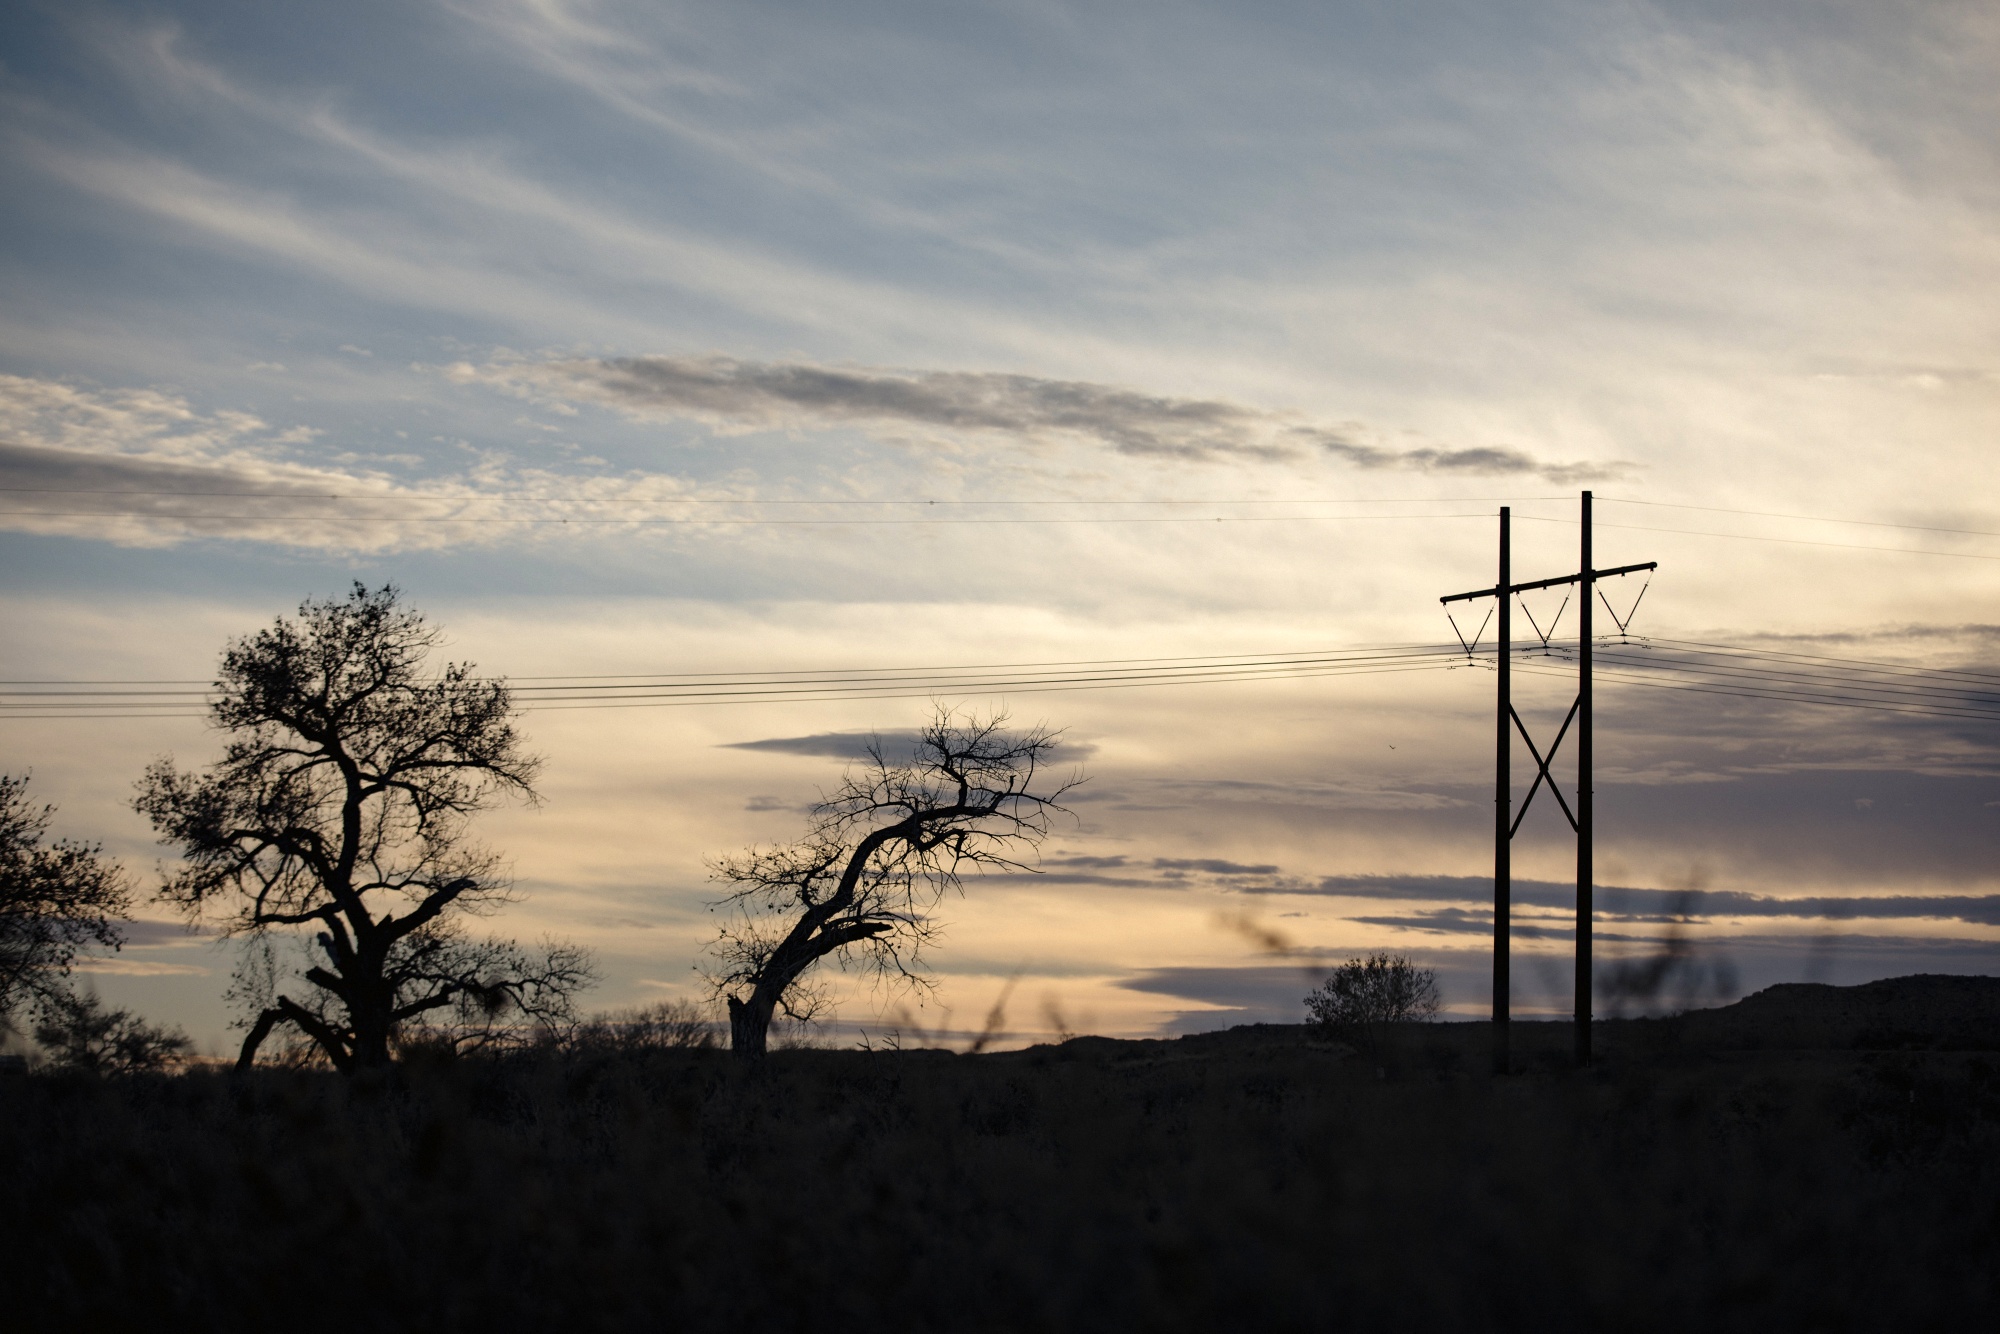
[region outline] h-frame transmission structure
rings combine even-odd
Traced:
[[[1498,579],[1494,587],[1441,597],[1440,604],[1497,598],[1497,700],[1492,1009],[1494,1070],[1504,1074],[1510,1069],[1511,935],[1511,842],[1535,796],[1546,783],[1576,836],[1576,867],[1574,1033],[1576,1062],[1586,1064],[1591,1060],[1592,966],[1591,959],[1594,880],[1594,806],[1592,788],[1594,727],[1592,665],[1593,607],[1599,579],[1658,569],[1656,561],[1595,570],[1592,549],[1592,492],[1581,492],[1581,547],[1578,573],[1519,583],[1511,581],[1511,506],[1499,509]],[[1579,584],[1578,693],[1546,754],[1537,746],[1512,701],[1512,601],[1519,592]],[[1567,802],[1549,767],[1574,726],[1578,770],[1575,808]],[[1537,767],[1535,780],[1516,811],[1512,803],[1513,735],[1518,731]],[[1606,600],[1607,609],[1623,630],[1632,613],[1621,619]],[[1546,635],[1536,628],[1545,648],[1554,625]]]

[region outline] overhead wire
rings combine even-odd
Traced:
[[[1852,708],[1878,712],[1945,718],[1960,718],[1981,721],[2000,721],[2000,711],[1975,711],[1923,706],[1908,707],[1781,690],[1719,684],[1698,679],[1694,681],[1663,679],[1658,676],[1614,673],[1601,677],[1600,684],[1618,684],[1805,705]],[[1556,672],[1525,666],[1516,666],[1515,672],[1532,675],[1569,677],[1568,672]]]
[[[1593,499],[1599,503],[1608,503],[1679,509],[1754,517],[1776,518],[1800,521],[1843,524],[1958,535],[2000,537],[2000,530],[1979,530],[1830,516],[1740,509],[1610,496],[1595,492]]]
[[[1752,649],[1703,641],[1680,640],[1648,634],[1646,641],[1692,648],[1765,657],[1775,660],[1801,660],[1820,663],[1867,667],[1879,670],[1930,675],[1961,677],[2000,684],[2000,672],[1977,672],[1959,668],[1922,667],[1874,660],[1799,653],[1795,651],[1768,649]]]
[[[263,515],[151,513],[130,511],[0,510],[0,518],[102,517],[178,522],[225,522],[242,524],[283,520],[297,523],[604,526],[774,527],[1064,525],[1407,521],[1492,518],[1484,512],[1425,514],[1222,515],[1004,517],[844,518],[777,519],[735,516],[712,518],[687,517],[489,516],[435,515],[400,517],[372,515],[280,514]]]
[[[1685,535],[1814,547],[1878,552],[1886,554],[1934,556],[1952,558],[2000,561],[2000,555],[1969,552],[1959,552],[1925,548],[1897,547],[1807,539],[1615,523],[1593,518],[1593,527],[1629,531]],[[1580,519],[1520,514],[1513,516],[1515,520],[1576,526]]]
[[[1788,702],[2000,722],[2000,692],[1973,685],[1994,679],[1985,674],[1817,656],[1802,666],[1795,655],[1770,654],[1732,646],[1680,647],[1678,641],[1636,642],[1608,637],[1592,649],[1596,674],[1604,683],[1654,686]],[[1576,643],[1568,641],[1539,656],[1573,657]],[[1537,675],[1566,674],[1550,672],[1528,661],[1515,669]]]
[[[1480,664],[1481,654],[1462,644],[1375,646],[1376,658],[1360,657],[1361,649],[1257,655],[790,672],[513,678],[516,695],[528,709],[632,707],[703,703],[903,697],[961,691],[1033,692],[1400,671]],[[2000,675],[1649,637],[1622,637],[1597,649],[1607,684],[1626,683],[1789,701],[1985,719],[2000,710],[2000,698],[1978,687],[2000,684]],[[0,517],[106,517],[195,522],[420,523],[602,526],[829,526],[1328,522],[1490,518],[1484,513],[1150,515],[1137,516],[797,518],[651,516],[641,517],[266,514],[161,514],[130,511],[0,511]],[[463,504],[500,499],[591,505],[610,503],[692,506],[911,506],[934,507],[1355,505],[1467,503],[1508,497],[1349,498],[1325,500],[1159,498],[954,500],[917,498],[748,500],[708,497],[589,497],[542,495],[249,492],[0,487],[0,492],[357,501],[419,501]],[[170,717],[204,709],[208,690],[166,688],[207,684],[194,681],[26,681],[0,682],[0,717]],[[1903,554],[1998,560],[1994,555],[1600,522],[1606,528]],[[1617,503],[1981,536],[1996,532],[1599,497]],[[1572,525],[1576,519],[1522,514],[1524,520]],[[1518,502],[1568,497],[1513,497]],[[51,689],[88,684],[88,690]]]
[[[1513,503],[1568,500],[1569,496],[1291,497],[978,498],[885,497],[781,498],[665,496],[601,497],[567,493],[495,492],[343,492],[180,490],[130,488],[61,488],[0,485],[0,494],[122,495],[353,501],[406,501],[453,502],[492,500],[580,503],[739,505],[990,505],[994,506],[1182,504],[1189,505]]]
[[[1458,648],[1441,645],[1373,645],[1365,648],[1192,658],[1095,660],[937,668],[826,669],[762,673],[519,678],[527,684],[509,683],[524,710],[707,703],[921,697],[934,694],[1094,689],[1458,668],[1463,654]],[[194,716],[204,710],[207,691],[172,689],[100,689],[99,685],[143,685],[129,682],[0,682],[0,717]]]
[[[508,682],[523,711],[915,698],[945,694],[1034,693],[1398,673],[1491,666],[1494,650],[1435,644],[1404,644],[1246,655],[758,672],[521,677]],[[1595,647],[1598,674],[1606,685],[1631,684],[1775,701],[2000,722],[2000,674],[1672,640],[1605,636]],[[0,681],[0,718],[193,717],[205,712],[209,694],[185,681]],[[1533,675],[1565,675],[1578,646],[1573,639],[1514,645],[1518,671]],[[1565,663],[1559,672],[1540,665],[1538,658]]]
[[[1642,656],[1599,651],[1596,661],[1620,668],[1639,670],[1673,670],[1688,674],[1699,673],[1725,681],[1739,680],[1780,684],[1803,690],[1819,690],[1858,698],[1919,703],[1934,701],[1958,707],[2000,707],[2000,697],[1969,695],[1966,691],[1851,677],[1844,680],[1832,676],[1768,670],[1734,664],[1665,665]]]

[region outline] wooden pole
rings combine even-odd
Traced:
[[[1577,822],[1577,878],[1575,938],[1574,1018],[1575,1060],[1580,1067],[1592,1059],[1592,934],[1594,883],[1593,812],[1593,604],[1595,599],[1592,536],[1592,493],[1586,489],[1581,496],[1581,543],[1579,652]]]
[[[1492,1022],[1494,1073],[1503,1075],[1510,1071],[1509,1024],[1511,985],[1510,967],[1511,861],[1511,597],[1510,506],[1499,510],[1498,611],[1494,909]]]

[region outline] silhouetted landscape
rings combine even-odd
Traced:
[[[1306,1026],[1254,1026],[1172,1040],[1077,1039],[1005,1053],[780,1049],[760,1063],[732,1059],[707,1029],[583,1030],[569,1043],[488,1056],[413,1058],[380,1078],[276,1067],[113,1078],[18,1074],[3,1080],[10,1289],[54,1326],[123,1327],[138,1313],[206,1328],[1182,1329],[1367,1327],[1716,1329],[1946,1327],[1993,1309],[2000,1186],[2000,978],[1914,977],[1856,987],[1779,986],[1722,1009],[1669,1018],[1601,1021],[1601,1063],[1570,1069],[1567,1023],[1516,1023],[1516,1075],[1490,1077],[1485,1023],[1399,1024],[1366,1057]]]
[[[2000,1330],[2000,4],[1978,0],[1447,4],[473,0],[277,5],[228,0],[30,0],[0,13],[0,1196],[0,1309],[17,1329],[306,1334],[1504,1331],[1670,1334]]]

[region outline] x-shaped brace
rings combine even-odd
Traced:
[[[1578,823],[1551,772],[1549,767],[1578,712],[1581,701],[1580,696],[1572,705],[1546,757],[1539,751],[1516,710],[1509,703],[1509,711],[1515,725],[1537,764],[1538,774],[1527,796],[1522,802],[1509,830],[1510,839],[1518,829],[1534,797],[1545,781],[1574,831],[1579,829]]]

